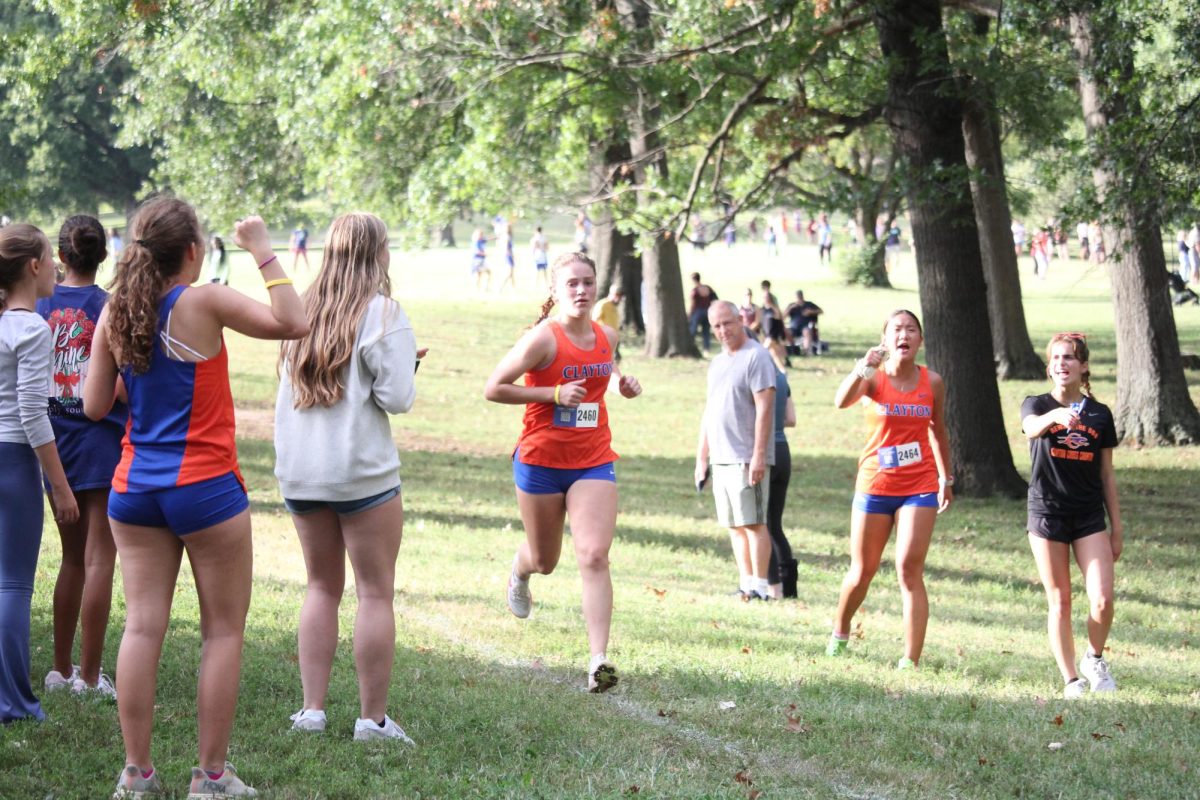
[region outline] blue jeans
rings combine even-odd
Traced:
[[[694,342],[694,340],[698,329],[702,331],[703,347],[706,353],[710,350],[711,342],[711,330],[707,315],[707,310],[700,310],[698,309],[689,316],[689,332]]]

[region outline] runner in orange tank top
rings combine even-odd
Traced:
[[[941,376],[914,361],[924,338],[917,315],[904,309],[891,313],[884,327],[881,345],[870,349],[836,390],[835,405],[844,409],[862,400],[870,433],[860,460],[851,520],[851,565],[842,586],[827,655],[836,656],[846,652],[852,618],[865,598],[894,525],[897,533],[897,569],[904,609],[905,651],[897,666],[901,669],[915,668],[921,658],[928,618],[928,600],[922,576],[937,514],[947,509],[953,499],[949,444],[944,419],[945,388]]]
[[[583,610],[591,654],[588,675],[588,691],[605,692],[617,683],[617,673],[606,656],[612,613],[612,589],[608,557],[616,525],[617,496],[614,460],[604,395],[615,376],[622,396],[632,399],[642,392],[637,379],[620,375],[612,359],[618,343],[618,331],[590,320],[597,293],[595,264],[582,253],[567,253],[555,260],[550,272],[551,293],[537,322],[502,360],[487,381],[484,397],[493,402],[525,406],[524,426],[512,459],[516,493],[526,538],[515,554],[507,592],[508,607],[519,619],[528,617],[533,606],[528,583],[531,574],[551,574],[560,559],[564,521],[569,515],[583,586]],[[560,310],[552,318],[549,311],[557,304]],[[514,383],[523,376],[523,386]]]

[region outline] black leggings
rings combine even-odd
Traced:
[[[780,565],[789,564],[793,559],[793,551],[782,527],[782,519],[791,472],[791,458],[789,444],[785,441],[775,441],[775,463],[770,471],[768,514],[768,529],[771,539],[772,549],[768,572],[768,578],[771,584],[781,583],[782,579]]]

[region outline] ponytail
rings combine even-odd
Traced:
[[[130,222],[130,239],[117,266],[108,303],[108,331],[118,366],[131,368],[138,374],[148,371],[158,326],[158,306],[164,290],[181,271],[187,249],[192,243],[203,248],[203,240],[194,210],[185,202],[171,197],[158,197],[144,203]]]

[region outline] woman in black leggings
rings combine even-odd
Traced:
[[[771,470],[768,503],[768,531],[771,537],[772,549],[768,573],[773,598],[797,598],[797,563],[788,540],[783,530],[782,519],[791,472],[791,455],[784,428],[796,426],[796,415],[786,374],[781,370],[777,370],[776,379],[775,424],[775,461]]]

